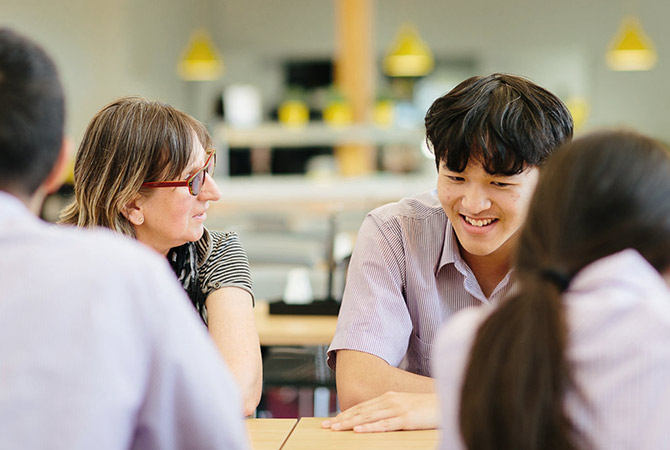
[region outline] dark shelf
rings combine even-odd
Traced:
[[[269,305],[269,314],[274,315],[338,315],[340,306],[340,302],[333,300],[316,300],[311,303],[305,304],[288,304],[282,301],[272,302]]]

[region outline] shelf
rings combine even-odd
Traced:
[[[369,124],[357,124],[339,127],[328,125],[322,122],[313,122],[301,127],[293,127],[274,122],[268,122],[252,128],[235,128],[223,123],[214,128],[214,140],[230,147],[270,147],[274,148],[291,147],[328,146],[357,144],[362,145],[369,144],[378,145],[401,144],[414,146],[418,148],[425,136],[424,129],[406,129],[390,127],[386,128]]]
[[[329,210],[342,208],[349,209],[360,207],[369,208],[410,196],[435,187],[437,174],[432,171],[428,173],[418,173],[410,175],[382,174],[371,176],[352,177],[258,176],[223,178],[215,178],[220,189],[225,194],[220,201],[211,204],[212,210],[225,212],[235,210],[251,211],[255,209],[287,209],[309,205],[319,205],[315,209]]]

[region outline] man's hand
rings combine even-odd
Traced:
[[[334,431],[351,430],[355,432],[379,432],[401,430],[437,429],[439,423],[437,395],[433,393],[414,393],[388,392],[380,396],[354,406],[342,412],[335,417],[322,422],[322,428],[329,428]]]

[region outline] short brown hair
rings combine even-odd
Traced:
[[[87,127],[76,157],[74,172],[75,199],[61,214],[60,223],[89,227],[102,226],[135,238],[134,228],[122,213],[126,205],[140,193],[144,182],[174,179],[179,177],[188,164],[191,157],[194,134],[205,149],[211,147],[211,139],[203,123],[167,104],[138,97],[123,97],[109,104],[96,114]]]

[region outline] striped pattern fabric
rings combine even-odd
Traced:
[[[360,228],[348,272],[336,333],[328,352],[328,365],[334,369],[336,364],[336,351],[343,349],[355,350],[376,355],[395,367],[399,367],[414,373],[427,376],[431,375],[432,344],[437,332],[446,319],[462,308],[497,302],[511,290],[510,273],[505,277],[488,298],[485,297],[473,273],[460,255],[455,234],[437,198],[436,189],[413,197],[383,206],[369,213]]]
[[[198,257],[198,275],[202,291],[205,299],[214,290],[226,287],[237,287],[245,290],[251,294],[253,302],[254,296],[248,259],[245,251],[236,233],[232,232],[210,231],[205,229],[203,237],[195,243]],[[207,324],[207,317],[206,308],[202,307],[201,315]]]

